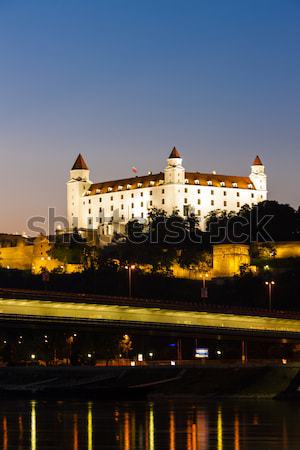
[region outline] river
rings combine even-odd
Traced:
[[[300,404],[295,402],[259,401],[222,401],[194,400],[135,401],[106,402],[96,401],[45,401],[40,400],[5,400],[0,402],[0,449],[5,450],[146,450],[272,450],[300,450]]]

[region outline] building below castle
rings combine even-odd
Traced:
[[[70,178],[67,184],[67,216],[70,229],[97,230],[103,241],[109,242],[114,233],[124,233],[126,224],[133,219],[137,219],[143,222],[147,221],[149,210],[155,208],[165,210],[167,214],[171,214],[176,210],[180,215],[185,217],[194,214],[199,220],[201,228],[205,228],[205,218],[212,210],[239,211],[242,206],[247,205],[252,206],[267,199],[267,179],[264,165],[257,155],[251,166],[250,176],[222,175],[218,174],[186,171],[182,164],[182,158],[175,146],[167,160],[167,165],[164,171],[159,173],[94,183],[90,179],[90,171],[85,161],[81,155],[78,156],[70,172]]]

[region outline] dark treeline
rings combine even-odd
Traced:
[[[271,279],[276,282],[273,297],[273,309],[300,311],[300,298],[298,294],[300,274],[300,268],[298,264],[295,268],[283,272],[273,273],[268,272],[257,277],[251,274],[220,280],[208,281],[209,298],[207,304],[263,308],[268,308],[268,299],[265,281]],[[90,293],[114,296],[128,296],[128,272],[124,269],[105,268],[100,270],[87,270],[80,274],[63,274],[51,273],[48,281],[43,281],[42,275],[33,275],[29,272],[12,270],[0,270],[0,281],[1,287],[10,287],[24,289],[35,289],[49,291],[55,291],[81,293]],[[132,272],[132,296],[138,298],[154,298],[172,301],[176,300],[186,303],[201,304],[204,302],[200,298],[201,281],[181,279],[155,274],[144,274],[138,268]]]

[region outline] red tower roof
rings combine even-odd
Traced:
[[[259,156],[257,155],[252,164],[253,166],[257,165],[261,165],[262,166],[263,164]]]
[[[82,169],[85,170],[89,170],[87,165],[84,159],[81,154],[79,154],[71,170],[78,170]]]
[[[177,149],[175,148],[177,147],[173,147],[172,151],[169,157],[170,158],[181,158],[181,156]]]

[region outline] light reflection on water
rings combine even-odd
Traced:
[[[41,400],[23,401],[1,401],[0,406],[0,449],[9,450],[135,450],[295,450],[300,448],[300,404],[295,403],[268,401],[194,401],[181,399],[177,401],[168,400],[153,402],[109,402],[45,401]]]

